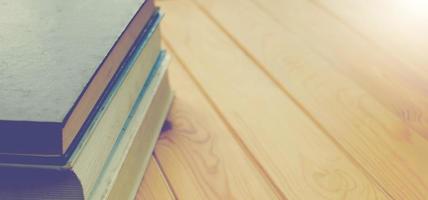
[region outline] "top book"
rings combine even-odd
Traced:
[[[107,90],[109,83],[113,80],[128,52],[155,10],[152,0],[77,0],[69,1],[47,0],[40,1],[28,0],[0,0],[0,155],[9,155],[59,157],[64,155],[80,134],[84,132],[85,126],[97,110],[103,95]]]

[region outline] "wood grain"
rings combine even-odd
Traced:
[[[372,63],[362,62],[355,64],[349,69],[342,70],[355,80],[389,109],[418,134],[428,140],[428,67],[427,69],[428,60],[425,52],[428,50],[428,40],[425,39],[428,32],[428,12],[421,12],[423,9],[428,10],[428,4],[422,1],[416,2],[415,0],[403,1],[386,1],[380,0],[372,1],[371,4],[385,8],[385,12],[374,12],[373,7],[358,1],[339,1],[330,0],[326,1],[314,1],[315,5],[326,11],[333,17],[338,18],[337,27],[348,26],[350,30],[357,34],[361,35],[360,39],[365,39],[372,44],[374,50],[370,51],[370,57],[378,57],[379,63]],[[409,13],[412,10],[417,13]],[[356,14],[358,13],[365,13],[364,15]],[[368,18],[373,20],[364,20]],[[419,4],[420,8],[416,8]]]
[[[174,200],[175,197],[169,187],[163,173],[161,171],[156,160],[152,158],[146,170],[144,178],[142,181],[140,189],[136,197],[136,200]]]
[[[428,116],[424,113],[428,113],[428,95],[428,72],[426,66],[427,62],[423,63],[420,59],[413,64],[406,55],[416,55],[421,54],[408,48],[423,50],[424,41],[423,37],[415,35],[410,42],[410,35],[403,36],[402,31],[395,30],[397,25],[408,24],[403,21],[405,17],[395,13],[403,9],[393,7],[397,5],[406,5],[406,2],[399,3],[392,1],[385,2],[371,1],[369,8],[366,3],[359,1],[347,1],[320,1],[314,4],[303,1],[260,1],[259,5],[264,6],[279,23],[298,34],[300,38],[326,58],[336,68],[356,82],[389,110],[397,116],[419,135],[428,139]],[[363,22],[354,20],[347,23],[346,18],[327,13],[328,8],[324,8],[324,3],[329,5],[335,10],[339,10],[343,13],[358,12],[363,21],[367,21],[366,26],[375,23],[377,28],[373,25],[360,31],[354,28],[353,25],[357,26]],[[413,32],[418,34],[428,26],[420,21],[418,29],[409,27],[403,30],[408,33],[409,29]],[[384,8],[385,12],[373,14],[370,8],[378,6]],[[295,10],[305,10],[304,15],[296,14]],[[380,29],[384,30],[381,35],[373,33]],[[282,7],[287,8],[288,14],[284,14]],[[400,45],[394,43],[394,41],[405,42]],[[341,8],[348,3],[349,9]],[[412,4],[412,1],[407,1],[407,4]],[[312,25],[316,19],[317,25]],[[402,47],[404,43],[409,48]],[[368,21],[366,17],[373,19]],[[393,32],[390,28],[395,28]],[[362,15],[359,13],[367,13]],[[416,39],[418,42],[412,41]]]
[[[428,50],[428,42],[425,37],[428,33],[428,4],[426,1],[414,0],[374,0],[369,3],[361,1],[356,1],[346,0],[342,1],[332,0],[312,0],[313,3],[328,12],[331,16],[335,17],[345,25],[380,47],[385,51],[396,57],[411,70],[426,72],[415,77],[420,76],[425,77],[424,81],[428,80],[427,68],[425,67],[428,62],[426,54]],[[375,8],[383,8],[381,12]]]
[[[276,194],[269,181],[251,159],[240,146],[226,126],[212,108],[203,95],[199,92],[197,87],[175,59],[173,59],[170,69],[171,84],[176,92],[176,97],[169,118],[172,124],[172,129],[162,134],[161,138],[155,150],[155,154],[175,192],[178,199],[280,199],[282,194]]]
[[[345,155],[302,111],[261,69],[220,29],[196,6],[185,0],[158,2],[168,14],[163,27],[164,39],[190,75],[197,83],[218,113],[230,125],[230,129],[254,157],[266,174],[286,197],[292,199],[384,199],[388,197],[349,159]],[[252,20],[241,20],[241,24],[251,24]],[[233,5],[229,4],[230,8],[240,8]],[[169,163],[164,166],[173,165]],[[231,12],[226,10],[222,12]]]
[[[426,186],[428,163],[424,156],[428,149],[427,142],[422,134],[409,127],[382,102],[372,94],[376,92],[385,95],[383,99],[392,98],[404,99],[398,93],[386,93],[394,88],[399,89],[402,82],[393,82],[399,79],[387,76],[395,72],[384,66],[395,64],[395,59],[371,50],[373,46],[360,38],[345,27],[341,26],[316,6],[305,1],[283,0],[256,1],[256,4],[242,0],[227,1],[223,0],[213,1],[198,0],[200,6],[242,49],[248,55],[276,82],[283,92],[292,96],[304,111],[327,132],[329,137],[354,160],[392,196],[397,199],[423,199],[428,195]],[[376,81],[375,77],[384,75],[387,77]],[[372,80],[365,85],[364,80]],[[240,13],[230,16],[231,12]],[[381,89],[390,88],[386,92]],[[391,82],[385,82],[389,77]],[[367,91],[372,86],[372,92]]]

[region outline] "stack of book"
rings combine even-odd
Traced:
[[[0,199],[132,199],[135,195],[172,101],[172,93],[170,89],[166,72],[168,57],[165,52],[161,50],[159,25],[162,15],[151,0],[77,0],[69,1],[47,0],[40,1],[28,0],[0,0],[0,178]]]

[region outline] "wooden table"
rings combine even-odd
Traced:
[[[368,1],[350,0],[165,0],[157,2],[167,14],[163,26],[164,47],[174,56],[170,68],[171,83],[176,92],[176,99],[169,118],[173,125],[172,130],[163,133],[157,147],[137,199],[301,199],[305,200],[320,199],[428,199],[428,4],[421,0],[372,0]]]

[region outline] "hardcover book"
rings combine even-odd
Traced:
[[[49,166],[49,168],[68,168],[74,164],[77,157],[82,157],[80,152],[83,146],[87,145],[90,138],[92,142],[102,143],[104,148],[99,150],[107,151],[112,145],[122,125],[125,123],[126,117],[131,110],[131,102],[135,101],[139,92],[145,83],[149,81],[149,75],[153,67],[161,55],[160,38],[160,34],[159,25],[163,15],[159,12],[155,12],[147,24],[145,28],[136,39],[135,43],[128,53],[120,67],[121,68],[115,76],[113,81],[108,86],[105,93],[100,97],[102,103],[97,104],[96,111],[92,117],[92,119],[85,129],[78,141],[73,148],[73,151],[67,152],[63,157],[57,157],[14,155],[0,155],[0,166]],[[95,150],[92,153],[98,154],[100,160],[103,153]],[[82,156],[91,156],[91,154]]]
[[[126,118],[126,122],[117,133],[117,137],[112,148],[107,152],[106,157],[92,152],[105,148],[93,139],[86,145],[82,147],[81,154],[86,156],[79,156],[70,168],[53,168],[36,166],[6,167],[0,167],[0,198],[5,199],[27,199],[44,200],[71,199],[75,200],[92,199],[130,199],[134,198],[155,144],[168,111],[173,97],[169,85],[166,73],[168,60],[162,52],[157,62],[150,74],[149,80],[144,85],[140,92],[137,92],[138,96]],[[104,117],[99,123],[110,120]],[[107,128],[100,126],[96,129]]]
[[[0,131],[0,156],[16,156],[61,157],[72,151],[93,120],[104,100],[103,96],[109,87],[121,71],[128,52],[132,48],[140,34],[155,10],[152,0],[77,0],[69,1],[47,0],[40,1],[28,0],[0,0]]]

